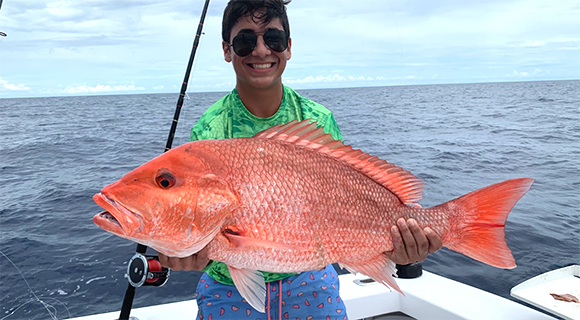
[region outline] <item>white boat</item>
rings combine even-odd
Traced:
[[[580,265],[574,265],[551,271],[540,275],[526,281],[512,288],[510,295],[537,307],[550,312],[565,319],[574,320],[580,319],[580,303],[556,299],[553,294],[562,296],[575,297],[577,302],[580,298]]]
[[[423,270],[422,276],[414,279],[396,279],[405,296],[390,290],[381,284],[367,281],[368,277],[363,275],[345,274],[340,276],[340,294],[345,303],[349,319],[399,320],[406,319],[443,319],[447,320],[460,319],[470,319],[487,320],[491,319],[528,320],[555,319],[553,317],[518,303],[470,286],[437,275]],[[131,313],[132,320],[193,319],[197,311],[197,305],[195,300],[185,301],[133,309]],[[76,318],[74,320],[109,320],[118,319],[119,311]]]

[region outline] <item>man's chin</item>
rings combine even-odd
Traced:
[[[262,90],[274,88],[280,86],[281,86],[281,77],[277,77],[270,76],[266,77],[255,77],[249,81],[250,86],[255,89]]]

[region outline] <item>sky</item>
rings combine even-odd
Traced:
[[[459,83],[580,79],[580,0],[338,0],[294,0],[287,6],[292,40],[292,56],[283,75],[283,83],[295,89]],[[6,36],[0,36],[0,98],[156,93],[176,93],[180,90],[203,6],[205,0],[43,0],[0,0],[0,29]],[[212,0],[210,4],[189,85],[188,92],[230,91],[236,84],[232,66],[224,60],[221,45],[221,19],[227,0]]]

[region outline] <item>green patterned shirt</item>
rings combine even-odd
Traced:
[[[190,141],[209,139],[223,139],[230,138],[251,137],[257,133],[278,124],[283,124],[295,120],[313,119],[327,133],[331,134],[334,139],[342,140],[342,136],[337,124],[331,112],[323,106],[301,96],[292,89],[284,86],[283,99],[277,112],[269,118],[259,118],[250,113],[243,104],[235,89],[207,109],[191,130]],[[226,265],[222,262],[212,261],[203,270],[214,279],[221,283],[230,285],[234,285]],[[266,282],[276,281],[290,276],[295,273],[277,273],[263,272]]]

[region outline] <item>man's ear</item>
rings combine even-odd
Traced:
[[[224,58],[226,62],[231,62],[232,60],[231,54],[230,47],[225,41],[222,41],[222,46],[224,54]]]
[[[291,57],[291,45],[292,41],[290,37],[288,40],[287,54],[288,54],[287,59],[288,61]]]

